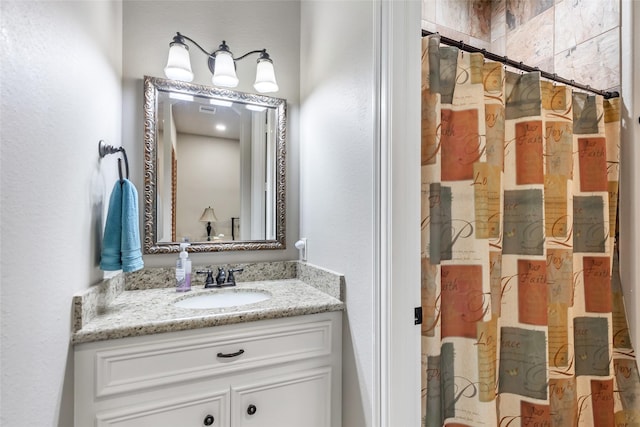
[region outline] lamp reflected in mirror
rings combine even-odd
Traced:
[[[206,227],[207,233],[207,241],[211,241],[211,235],[213,228],[211,224],[213,222],[217,222],[218,220],[215,214],[214,209],[210,207],[205,208],[201,216],[199,221],[207,223]],[[215,231],[213,231],[213,232],[215,236]]]

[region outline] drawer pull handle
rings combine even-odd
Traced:
[[[234,353],[225,353],[219,352],[217,355],[217,357],[222,358],[233,358],[241,355],[245,352],[243,351],[245,350],[241,349],[240,350]]]
[[[214,421],[214,417],[211,415],[207,415],[204,420],[204,422],[203,422],[205,426],[209,426],[213,425]]]
[[[254,415],[257,411],[256,405],[250,404],[247,409],[247,413],[250,415]]]

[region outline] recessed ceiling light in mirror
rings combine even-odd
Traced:
[[[266,107],[249,104],[247,104],[246,107],[247,110],[256,111],[265,111],[266,109]]]

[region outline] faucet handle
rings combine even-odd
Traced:
[[[204,270],[200,271],[196,271],[197,274],[206,274],[207,276],[205,280],[205,287],[209,287],[209,285],[213,285],[214,284],[214,280],[212,271],[210,270]]]
[[[234,269],[230,269],[228,270],[227,279],[227,283],[235,285],[235,273],[239,273],[243,272],[244,269],[242,268],[236,268]]]

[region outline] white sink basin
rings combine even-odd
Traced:
[[[246,305],[268,300],[271,296],[268,292],[255,290],[248,290],[228,289],[226,290],[218,290],[207,293],[189,296],[180,299],[174,303],[174,306],[181,308],[196,309],[202,309],[221,308]]]

